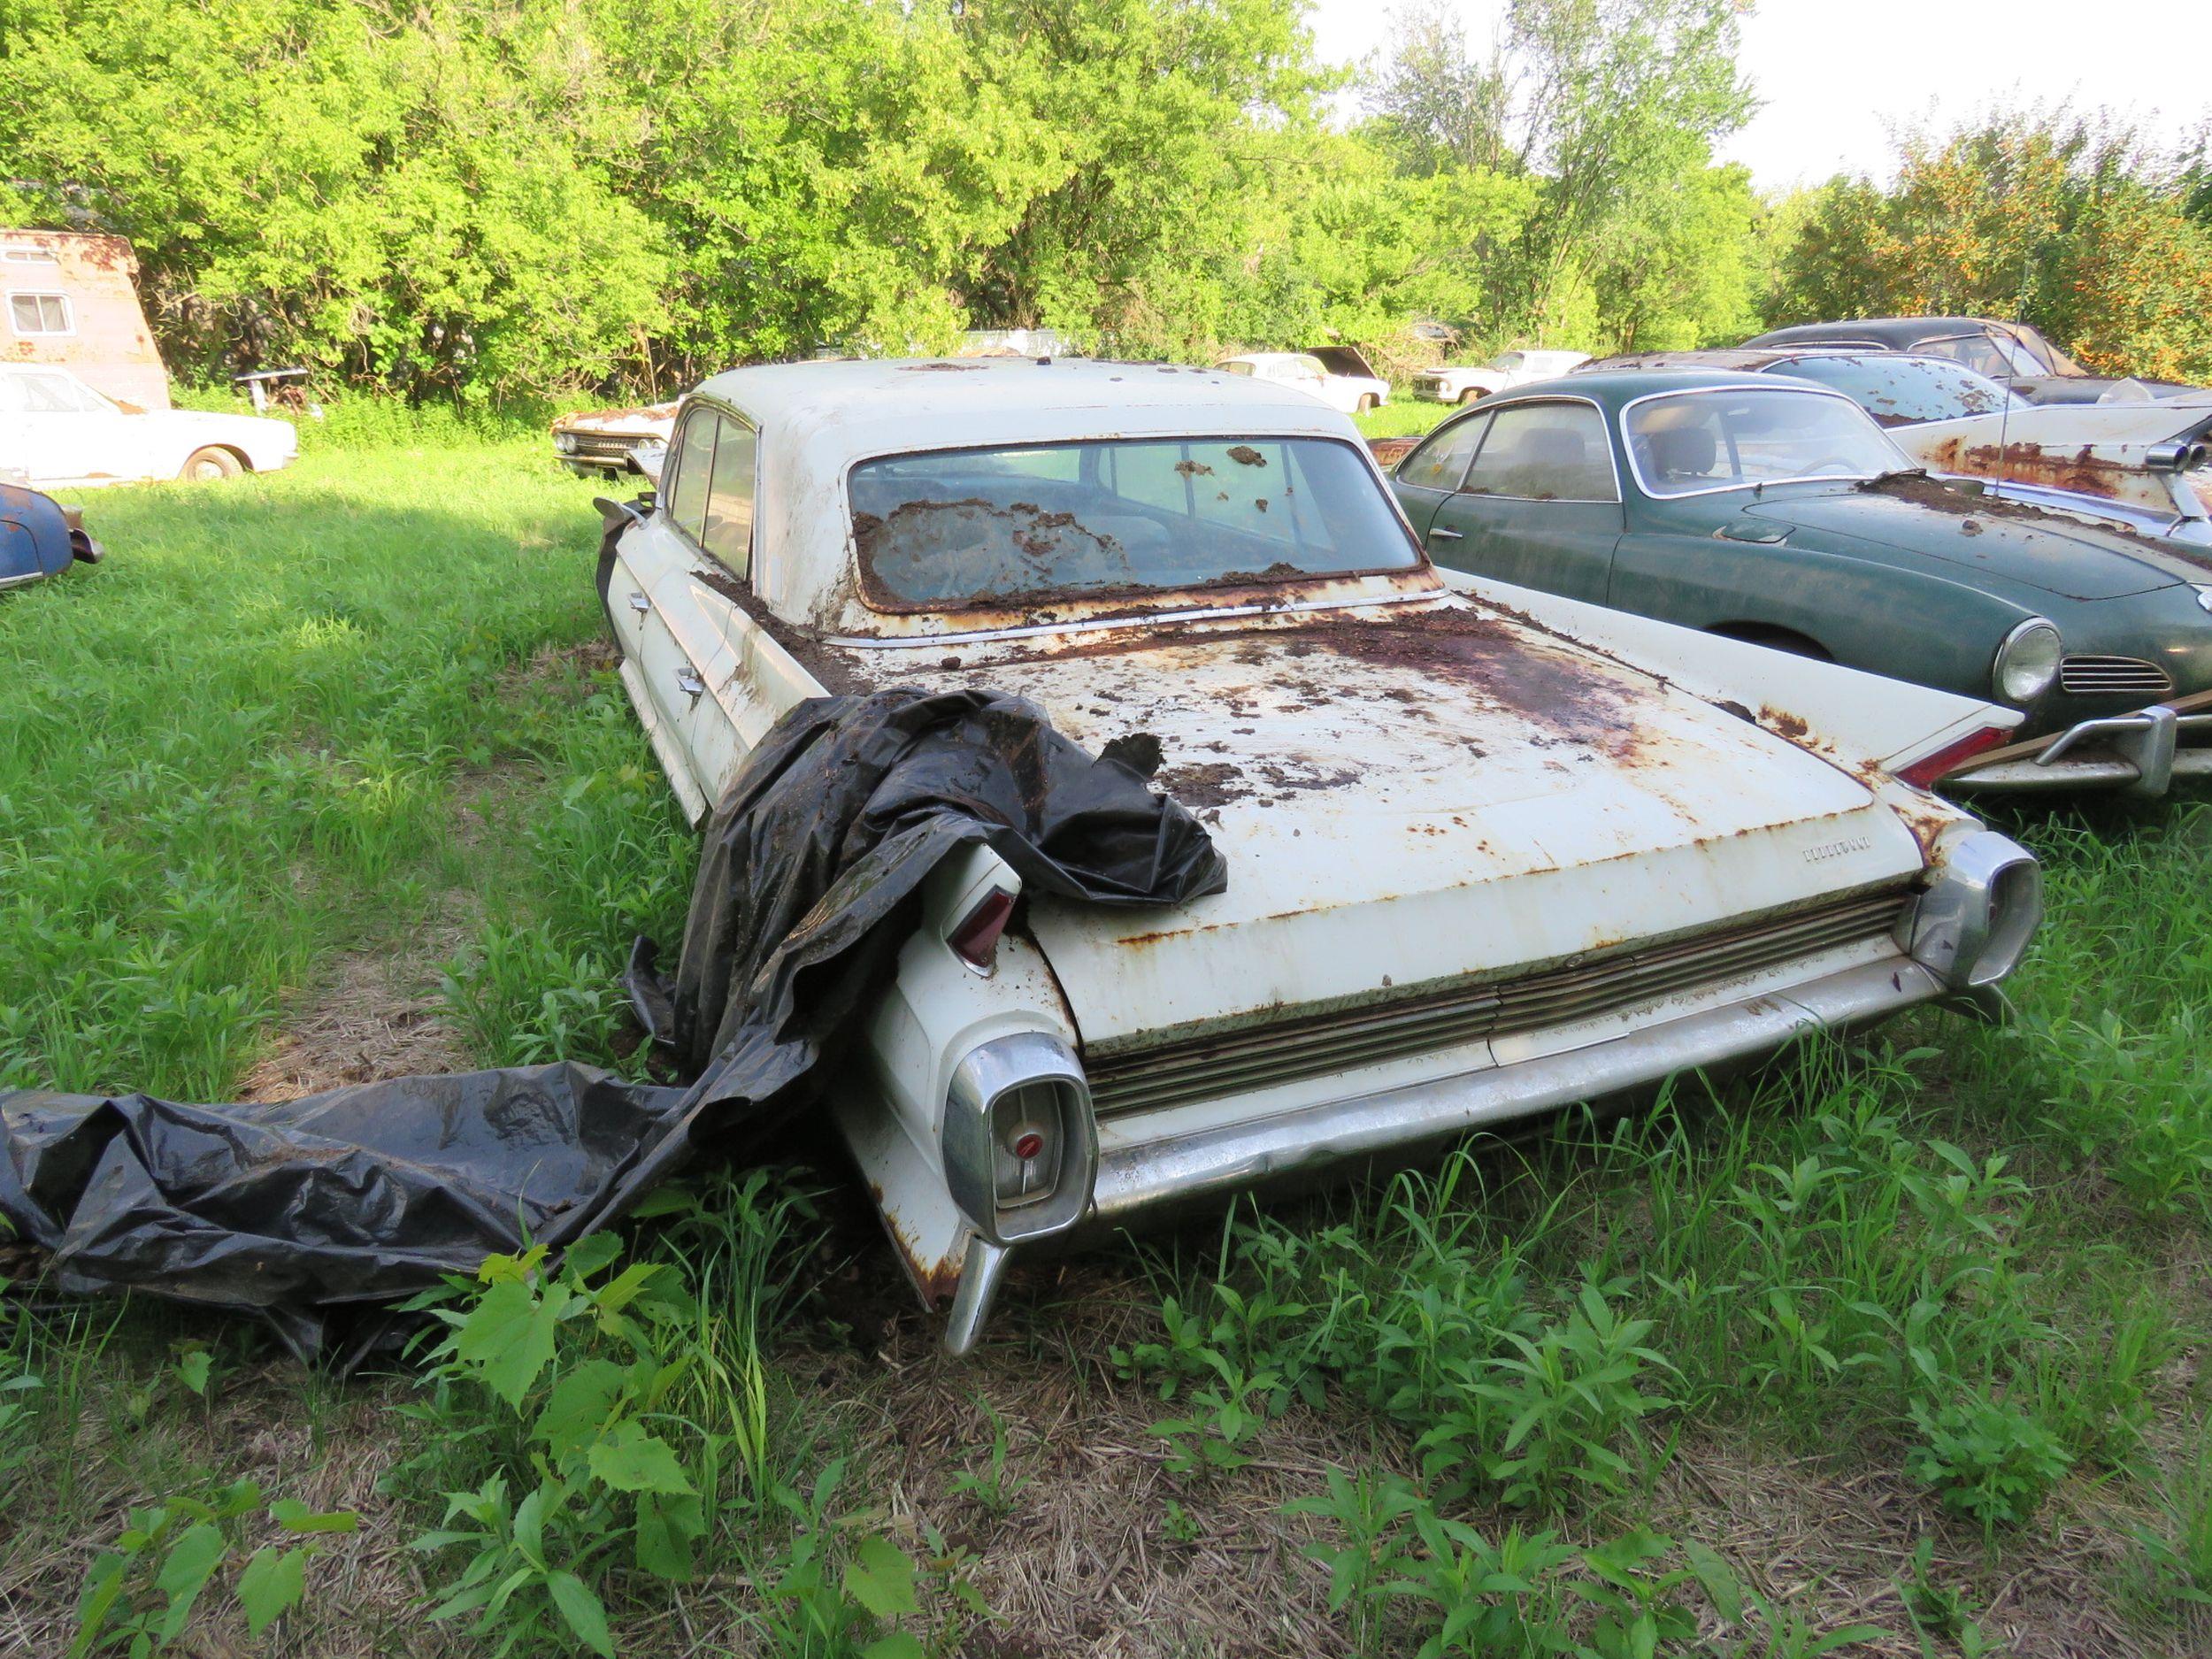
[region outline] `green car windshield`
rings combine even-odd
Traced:
[[[1637,480],[1647,496],[1665,498],[1801,480],[1872,478],[1914,465],[1855,403],[1843,396],[1778,388],[1738,390],[1732,388],[1655,396],[1635,402],[1623,414],[1623,429]]]

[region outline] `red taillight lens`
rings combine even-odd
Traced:
[[[1932,789],[1938,781],[1962,765],[1966,761],[2001,744],[2008,735],[2007,728],[1992,726],[1981,728],[1899,771],[1896,775],[1902,780],[1922,789]]]
[[[958,956],[978,970],[987,971],[994,965],[997,945],[1010,918],[1014,904],[1014,895],[995,887],[947,935],[947,943]]]

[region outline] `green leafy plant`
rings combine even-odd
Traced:
[[[950,1485],[950,1495],[972,1497],[988,1515],[1000,1518],[1010,1512],[1029,1483],[1026,1477],[1008,1474],[1009,1439],[1005,1419],[985,1405],[983,1409],[992,1428],[991,1446],[982,1470],[965,1470],[956,1475]]]
[[[474,1634],[496,1640],[500,1654],[552,1639],[555,1629],[603,1655],[614,1652],[605,1608],[590,1581],[609,1556],[655,1578],[680,1581],[692,1576],[694,1547],[708,1527],[703,1494],[714,1491],[726,1437],[670,1409],[675,1393],[696,1361],[668,1339],[690,1318],[691,1303],[666,1268],[641,1262],[604,1278],[621,1251],[611,1234],[580,1240],[554,1268],[544,1247],[487,1260],[476,1279],[413,1304],[442,1322],[446,1333],[428,1355],[440,1402],[424,1416],[449,1417],[455,1395],[479,1408],[497,1402],[504,1430],[522,1453],[472,1489],[447,1493],[443,1525],[413,1541],[426,1555],[466,1550],[459,1572],[441,1588],[434,1619],[475,1615]]]
[[[1993,1652],[1973,1614],[1971,1602],[1960,1592],[1939,1580],[1933,1568],[1933,1540],[1924,1536],[1914,1548],[1909,1578],[1899,1584],[1899,1593],[1908,1615],[1921,1637],[1924,1654],[1932,1655],[1932,1640],[1955,1644],[1964,1659],[1980,1659]]]
[[[247,1479],[202,1497],[178,1495],[130,1512],[122,1535],[96,1559],[80,1596],[72,1656],[121,1648],[135,1658],[167,1648],[185,1632],[204,1592],[227,1569],[234,1572],[231,1591],[255,1638],[302,1600],[312,1545],[265,1546],[245,1554],[241,1540],[244,1520],[263,1507],[259,1485]],[[316,1512],[294,1501],[281,1499],[267,1507],[267,1516],[284,1534],[311,1535],[354,1532],[358,1517],[350,1511]]]
[[[1943,1504],[1973,1517],[1987,1529],[2024,1522],[2071,1465],[2072,1458],[2042,1424],[2011,1406],[1976,1394],[1932,1411],[1926,1404],[1915,1401],[1910,1410],[1924,1440],[1908,1460],[1913,1476],[1936,1489]]]

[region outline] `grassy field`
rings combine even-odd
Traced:
[[[28,1251],[1,1252],[0,1650],[313,1654],[1311,1654],[2164,1655],[2212,1649],[2212,1453],[2206,1448],[2212,1106],[2202,1060],[2212,990],[2212,810],[2185,802],[2007,820],[2048,861],[2052,918],[2001,1029],[1930,1015],[1717,1094],[1686,1085],[1652,1115],[1462,1155],[1425,1174],[1016,1274],[980,1356],[949,1363],[837,1170],[715,1176],[550,1277],[503,1263],[439,1305],[443,1340],[406,1370],[342,1382],[303,1372],[260,1330],[165,1305],[75,1302],[42,1290]],[[634,933],[675,934],[691,850],[597,645],[590,495],[526,442],[323,447],[276,479],[87,495],[111,559],[0,603],[0,1084],[224,1098],[482,1061],[626,1057],[615,970]]]

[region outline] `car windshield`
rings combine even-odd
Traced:
[[[1634,470],[1646,494],[1661,498],[1803,480],[1870,477],[1910,469],[1912,464],[1855,404],[1839,396],[1777,388],[1687,392],[1641,399],[1624,411],[1623,426]]]
[[[1955,362],[1886,353],[1849,357],[1817,356],[1789,359],[1773,365],[1766,372],[1811,380],[1844,393],[1885,427],[1998,412],[2025,403],[1996,382]]]
[[[1421,561],[1367,464],[1348,443],[1323,438],[1249,437],[1112,441],[933,452],[863,463],[849,476],[854,531],[866,594],[887,606],[941,611],[1052,595],[1179,589],[1416,569]]]

